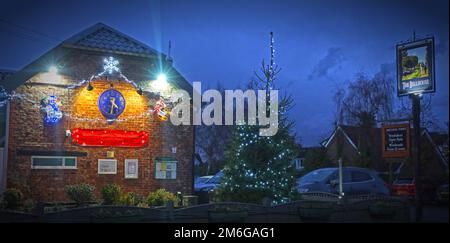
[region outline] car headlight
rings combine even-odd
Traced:
[[[301,193],[305,193],[309,191],[309,188],[300,188],[299,191]]]

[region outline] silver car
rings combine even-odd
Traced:
[[[376,172],[365,168],[351,167],[343,167],[343,191],[345,195],[360,194],[370,194],[389,195],[390,192],[384,181],[380,178]],[[338,194],[339,190],[339,175],[338,168],[322,168],[310,172],[297,180],[297,189],[299,193],[314,192],[324,192]]]

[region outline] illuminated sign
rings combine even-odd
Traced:
[[[434,38],[428,38],[422,40],[404,44],[397,45],[396,51],[397,53],[397,92],[398,96],[402,96],[417,93],[426,93],[435,92],[434,65]]]

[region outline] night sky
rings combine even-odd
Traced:
[[[436,93],[432,95],[433,110],[443,129],[447,129],[444,122],[448,121],[449,45],[449,1],[391,1],[337,1],[333,0],[295,1],[242,1],[135,1],[109,0],[89,1],[73,0],[57,1],[43,0],[39,1],[1,0],[0,5],[0,68],[20,69],[62,41],[96,23],[102,22],[155,48],[167,53],[168,40],[172,40],[172,54],[176,68],[191,82],[202,81],[204,86],[215,87],[219,83],[226,88],[243,87],[260,67],[263,57],[267,61],[269,57],[269,32],[273,31],[275,35],[276,62],[282,69],[277,81],[277,87],[292,94],[295,99],[295,105],[290,115],[296,122],[296,130],[304,146],[316,145],[332,131],[335,107],[332,100],[335,89],[345,84],[359,72],[366,72],[369,76],[386,70],[395,81],[395,44],[411,38],[415,29],[418,38],[434,35],[436,42]]]

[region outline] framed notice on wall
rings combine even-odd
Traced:
[[[117,172],[117,160],[115,159],[99,159],[98,162],[98,174],[116,174]]]
[[[399,124],[397,125],[388,125],[382,127],[382,153],[384,158],[395,158],[408,157],[410,154],[410,124]]]
[[[158,179],[176,179],[177,163],[178,162],[170,158],[157,158],[155,161],[155,178]]]
[[[125,159],[125,178],[131,179],[135,179],[138,178],[138,160],[136,159]]]

